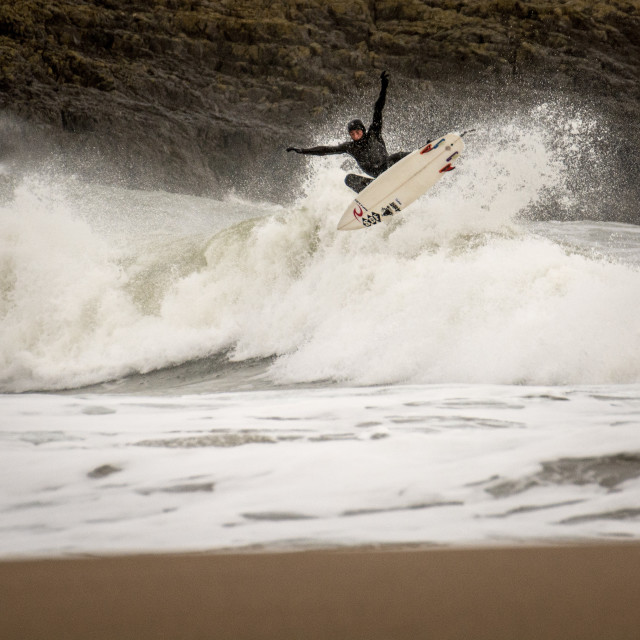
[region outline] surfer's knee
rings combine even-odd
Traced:
[[[410,152],[406,152],[402,151],[404,152],[398,152],[393,154],[389,156],[388,161],[388,165],[389,167],[405,157],[410,154]]]
[[[355,185],[355,179],[358,177],[354,174],[347,174],[345,177],[344,181],[346,185],[350,188],[353,188],[354,183]]]
[[[346,185],[357,193],[361,192],[372,180],[359,175],[353,174],[347,174],[344,181]]]

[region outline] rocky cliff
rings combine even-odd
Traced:
[[[342,136],[341,123],[356,115],[367,118],[378,88],[377,78],[382,68],[391,71],[399,119],[402,106],[446,93],[467,109],[495,109],[498,102],[518,103],[558,94],[590,102],[626,136],[621,141],[630,183],[639,182],[640,104],[640,0],[583,1],[503,0],[126,0],[6,0],[0,7],[0,159],[36,160],[43,153],[54,153],[72,169],[124,179],[128,184],[204,192],[236,185],[273,197],[276,185],[290,179],[293,163],[281,150],[289,143],[312,143],[314,130]],[[633,205],[623,216],[633,216]],[[263,181],[267,164],[270,178]]]

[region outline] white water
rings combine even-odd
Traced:
[[[329,380],[358,384],[470,382],[512,384],[627,383],[640,381],[640,334],[636,320],[640,315],[640,274],[636,255],[640,242],[636,227],[621,225],[589,225],[597,240],[585,245],[580,224],[530,226],[517,218],[550,191],[564,193],[564,158],[545,139],[545,126],[527,132],[507,123],[474,149],[473,137],[456,173],[383,229],[346,233],[335,228],[349,195],[336,160],[318,161],[305,196],[289,208],[232,199],[221,201],[102,188],[67,179],[58,185],[27,180],[18,188],[15,199],[2,207],[0,239],[0,388],[10,391],[70,388],[181,363],[227,350],[235,360],[278,356],[268,376],[275,383],[291,383]],[[567,122],[562,154],[570,153],[575,121]]]
[[[2,507],[0,554],[16,556],[233,548],[255,545],[282,548],[373,543],[476,544],[640,538],[640,462],[638,428],[640,421],[640,386],[557,388],[431,385],[210,394],[177,397],[89,396],[15,396],[4,398],[0,430],[0,503]]]
[[[290,207],[229,197],[221,201],[88,185],[74,178],[27,177],[0,209],[0,386],[5,393],[62,390],[95,384],[91,394],[3,396],[0,420],[2,554],[52,555],[90,551],[214,548],[260,544],[287,546],[371,542],[458,542],[638,536],[640,386],[640,233],[635,226],[600,222],[530,222],[527,214],[548,201],[575,211],[580,194],[570,191],[565,166],[576,149],[595,149],[591,121],[560,117],[544,106],[521,122],[502,123],[470,139],[458,169],[415,205],[382,228],[340,233],[335,227],[349,196],[339,159],[315,159],[304,195]],[[584,460],[560,474],[535,475],[565,458]],[[526,488],[507,495],[496,489],[511,481]],[[104,464],[114,472],[104,478],[87,475]],[[605,477],[609,467],[617,480],[612,486]]]

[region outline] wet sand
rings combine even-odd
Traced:
[[[640,638],[640,544],[454,549],[356,549],[274,553],[270,552],[135,556],[15,561],[0,562],[0,639],[157,640],[166,638],[219,640],[268,639],[396,640],[400,639],[461,640],[615,640]]]

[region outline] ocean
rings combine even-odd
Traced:
[[[299,195],[289,204],[258,201],[232,193],[216,199],[96,184],[52,171],[30,171],[14,179],[11,166],[0,169],[13,186],[0,200],[0,555],[5,558],[136,552],[241,549],[298,549],[363,545],[447,545],[639,539],[640,522],[640,226],[595,219],[589,206],[612,196],[599,122],[541,104],[524,118],[479,124],[454,172],[390,223],[358,232],[337,232],[336,225],[352,195],[344,184],[343,158],[316,158],[297,165],[309,174]],[[586,161],[592,167],[587,180],[578,170]]]

